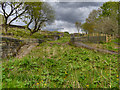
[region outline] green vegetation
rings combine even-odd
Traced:
[[[87,49],[70,46],[68,43],[70,39],[69,37],[64,37],[59,40],[55,41],[49,41],[45,43],[43,43],[36,47],[27,55],[21,59],[12,58],[9,60],[4,60],[3,63],[2,73],[3,83],[3,88],[36,88],[47,88],[45,87],[54,88],[82,88],[80,87],[87,88],[118,88],[118,80],[117,65],[117,55],[112,55],[104,54],[94,51],[89,50]]]
[[[9,28],[8,31],[8,35],[5,34],[4,29],[2,32],[4,36],[13,37],[19,39],[26,39],[30,38],[37,39],[47,40],[51,40],[51,37],[46,37],[48,36],[55,35],[59,35],[60,37],[59,33],[64,34],[66,36],[71,36],[67,33],[66,33],[55,31],[49,31],[43,30],[45,31],[42,30],[37,32],[30,36],[30,34],[28,33],[30,33],[28,29],[24,29],[14,28]]]
[[[100,43],[94,43],[88,42],[84,42],[85,44],[93,47],[104,49],[116,52],[118,52],[118,42],[119,44],[118,39],[113,39],[115,40],[111,40],[111,42],[105,42],[101,41]]]
[[[46,26],[47,22],[49,24],[53,22],[55,19],[55,14],[53,8],[46,2],[31,2],[33,3],[29,2],[25,2],[25,5],[28,6],[29,6],[28,9],[27,13],[25,17],[25,20],[22,21],[25,21],[26,25],[26,26],[30,32],[30,36],[31,35],[41,30],[42,28],[42,27]],[[26,19],[26,18],[30,20],[29,21],[27,20]],[[32,23],[32,27],[31,29],[31,25]]]
[[[0,60],[0,89],[2,89],[2,62]]]
[[[15,28],[11,28],[8,30],[8,34],[11,34],[6,36],[12,36],[12,37],[20,39],[21,38],[42,38],[42,34],[41,36],[40,32],[38,32],[34,34],[31,36],[30,35],[28,30],[24,29]],[[5,34],[4,30],[2,33]]]
[[[15,57],[11,57],[10,59],[2,59],[2,87],[5,88],[119,88],[118,67],[118,59],[120,55],[113,55],[101,53],[94,50],[90,50],[80,47],[76,47],[69,44],[70,38],[70,34],[67,32],[61,33],[56,31],[52,32],[48,31],[41,31],[41,27],[45,26],[45,22],[51,23],[54,19],[54,13],[49,5],[45,4],[46,6],[43,8],[39,7],[39,5],[45,5],[41,3],[30,3],[28,2],[24,3],[0,2],[0,4],[4,6],[3,10],[4,9],[6,8],[6,5],[18,5],[16,8],[24,4],[28,5],[32,9],[28,8],[29,12],[26,12],[27,7],[24,7],[20,10],[25,9],[24,13],[25,12],[31,16],[25,18],[25,19],[29,18],[29,22],[23,21],[27,23],[26,29],[11,28],[7,25],[7,21],[13,12],[14,11],[12,11],[9,16],[8,14],[3,14],[6,16],[4,24],[6,24],[4,29],[6,29],[2,31],[3,36],[12,37],[19,39],[26,39],[30,38],[37,39],[41,39],[46,41],[33,48],[32,49],[29,53],[25,54],[25,56],[19,59]],[[79,33],[80,27],[82,27],[86,32],[91,33],[95,31],[105,33],[110,30],[111,30],[112,34],[116,34],[117,27],[116,22],[117,16],[116,13],[116,8],[113,14],[114,15],[116,15],[115,17],[112,17],[110,12],[107,11],[110,8],[109,5],[112,5],[110,1],[110,3],[105,3],[101,9],[101,10],[94,10],[91,12],[85,23],[81,26],[81,22],[76,22],[76,27]],[[85,43],[95,47],[111,50],[113,51],[117,51],[118,47],[114,42],[118,42],[118,38],[107,43],[105,43],[102,41],[100,42],[101,44]],[[53,38],[52,35],[56,35],[60,36],[60,34],[64,34],[64,36],[59,39],[55,41],[51,40]],[[35,25],[33,25],[33,28],[28,28],[30,27],[29,25],[33,22],[35,22]],[[44,11],[46,12],[42,14],[42,13],[38,11],[42,9],[46,10]],[[101,11],[102,10],[106,10],[101,15]],[[15,20],[19,17],[21,17],[16,15]],[[116,7],[115,2],[112,6]],[[44,19],[44,14],[47,14],[45,18]],[[27,48],[26,46],[25,51],[27,50],[28,46]],[[48,7],[50,9],[50,13],[48,9]],[[101,16],[102,17],[98,17],[100,14]],[[114,23],[110,22],[113,20]],[[114,27],[109,27],[111,26],[116,26]],[[43,16],[42,20],[40,17],[42,17]],[[14,22],[14,17],[13,20]],[[11,20],[10,23],[12,22]],[[107,24],[108,26],[105,25]],[[99,25],[101,26],[96,26]],[[102,30],[104,31],[99,31]]]
[[[11,2],[7,1],[3,2],[0,1],[0,11],[2,14],[4,19],[3,22],[4,27],[6,34],[8,31],[8,27],[12,25],[11,23],[14,21],[24,22],[26,25],[24,27],[28,28],[26,29],[30,31],[30,35],[31,35],[41,30],[42,27],[46,26],[46,24],[50,24],[51,23],[55,20],[55,16],[53,8],[46,2],[21,2],[22,1],[18,2]],[[8,7],[10,8],[9,13],[8,11]]]
[[[96,32],[101,33],[112,34],[110,35],[114,34],[118,34],[118,23],[120,23],[118,19],[119,14],[118,11],[119,13],[118,5],[119,7],[119,2],[115,2],[109,1],[110,2],[105,2],[101,7],[96,10],[94,10],[91,12],[90,13],[88,17],[87,19],[86,17],[86,22],[81,25],[83,26],[81,26],[84,31],[90,33]]]

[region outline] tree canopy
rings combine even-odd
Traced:
[[[0,9],[1,7],[0,14],[1,12],[4,17],[4,22],[3,23],[5,27],[6,33],[7,31],[7,26],[8,26],[14,21],[24,14],[26,12],[27,8],[27,6],[25,9],[24,4],[23,2],[9,2],[5,1],[7,2],[0,2]],[[24,9],[23,10],[23,8],[24,8]]]
[[[27,27],[31,34],[32,35],[34,33],[40,31],[38,30],[42,30],[40,29],[47,24],[49,24],[53,22],[55,18],[55,14],[53,8],[46,2],[0,2],[0,7],[1,11],[0,11],[4,17],[4,24],[6,32],[7,34],[7,30],[8,26],[10,26],[13,21],[16,21],[21,19],[22,21],[26,23],[26,26],[24,27]]]
[[[103,33],[112,34],[117,34],[118,32],[117,33],[118,29],[118,19],[119,9],[118,11],[119,2],[112,2],[108,1],[110,2],[105,2],[101,7],[96,10],[94,10],[91,12],[86,20],[86,22],[82,24],[82,29],[83,27],[84,31],[86,31],[90,33],[95,32]]]
[[[48,3],[44,2],[31,2],[33,3],[29,2],[24,3],[29,6],[29,12],[28,10],[25,17],[29,20],[26,21],[25,19],[24,21],[27,25],[27,27],[31,33],[31,35],[34,33],[39,31],[44,26],[48,23],[49,24],[53,22],[55,18],[55,14],[53,9],[52,8]],[[32,27],[30,27],[31,25],[32,23]]]

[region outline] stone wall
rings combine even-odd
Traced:
[[[102,41],[102,42],[106,42],[106,36],[90,36],[78,37],[73,37],[75,36],[71,37],[71,41],[74,42],[80,42],[78,41],[87,42],[98,43]]]
[[[23,40],[19,40],[14,38],[6,37],[1,37],[1,41],[0,42],[2,50],[1,51],[1,58],[7,58],[13,56],[15,56],[20,48],[21,46],[25,44]]]
[[[57,35],[47,35],[43,37],[46,38],[52,41],[57,40],[63,36]]]
[[[3,37],[5,36],[1,37],[0,44],[2,48],[1,53],[1,58],[8,58],[12,56],[16,56],[18,52],[21,48],[23,45],[27,45],[33,43],[39,43],[39,44],[43,42],[44,42],[44,40],[38,39],[29,39],[21,40],[13,38],[7,37]]]
[[[24,44],[25,45],[26,45],[34,43],[38,43],[39,44],[46,41],[47,40],[37,39],[30,39],[32,38],[21,40],[14,38],[2,36],[0,39],[1,39],[0,42],[1,47],[0,45],[1,49],[0,52],[1,52],[0,56],[1,55],[0,57],[3,58],[8,58],[12,56],[16,56],[18,52]],[[45,38],[50,39],[53,41],[53,40],[57,40],[61,37],[58,35],[49,35]]]

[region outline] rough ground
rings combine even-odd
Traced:
[[[38,45],[38,43],[29,43],[31,44],[27,44],[22,47],[21,48],[18,52],[18,55],[17,53],[16,58],[20,58],[19,59],[23,57],[29,53],[32,49]]]
[[[87,45],[82,43],[83,42],[77,43],[79,42],[74,42],[74,45],[78,47],[82,47],[93,50],[96,50],[100,52],[111,54],[119,54],[116,52],[110,51],[108,50],[100,49],[93,47],[91,47]]]
[[[38,45],[38,43],[30,43],[32,44],[27,44],[22,47],[21,48],[16,56],[16,58],[20,58],[19,59],[23,57],[29,53],[32,49]],[[74,45],[78,47],[81,47],[89,49],[94,50],[105,53],[112,54],[117,54],[119,53],[107,50],[97,48],[86,45],[86,44],[75,42]]]

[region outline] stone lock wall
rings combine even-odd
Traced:
[[[2,37],[0,42],[1,44],[1,50],[2,48],[1,53],[1,58],[7,58],[11,56],[15,56],[22,45],[24,45],[24,41],[22,40],[20,40],[12,38],[6,37]]]
[[[1,49],[1,58],[8,58],[12,56],[16,56],[18,52],[21,48],[22,46],[27,45],[33,43],[38,43],[39,44],[46,41],[39,39],[29,39],[21,40],[13,38],[7,37],[1,37],[0,42],[1,47],[0,45]]]

